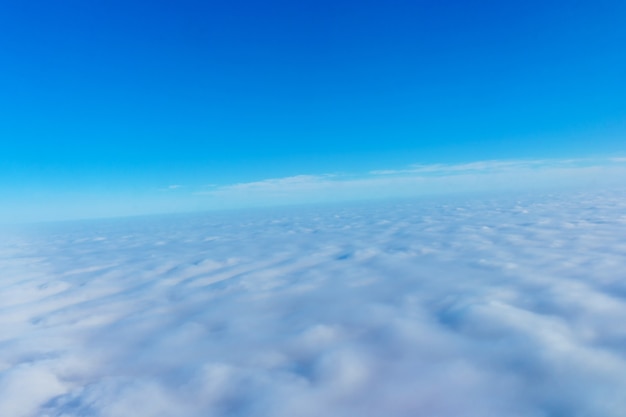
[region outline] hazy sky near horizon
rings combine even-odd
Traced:
[[[626,3],[622,1],[355,1],[338,0],[268,1],[29,1],[5,0],[0,5],[0,191],[3,221],[101,216],[228,207],[229,192],[269,185],[288,204],[293,186],[304,184],[304,191],[326,190],[328,180],[335,189],[320,200],[346,195],[362,198],[375,176],[379,189],[415,189],[410,180],[380,183],[380,172],[421,175],[419,166],[468,173],[467,164],[479,161],[491,170],[503,161],[521,161],[525,170],[550,159],[557,184],[568,161],[595,158],[612,161],[594,176],[616,176],[614,165],[626,155]],[[263,205],[272,203],[254,195],[229,206]],[[455,185],[458,189],[476,181],[469,177]],[[357,182],[361,193],[351,188]]]

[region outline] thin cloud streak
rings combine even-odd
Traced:
[[[375,170],[363,176],[342,174],[302,175],[258,181],[219,186],[211,190],[199,191],[196,195],[212,199],[225,206],[263,205],[396,198],[453,193],[492,192],[555,188],[566,186],[589,187],[625,185],[626,165],[616,159],[606,160],[563,159],[557,160],[483,161],[460,164],[415,165],[407,169],[397,170]]]
[[[429,173],[441,175],[448,175],[456,173],[467,173],[471,172],[492,173],[524,169],[541,169],[561,167],[577,167],[589,165],[604,165],[607,161],[620,162],[613,158],[606,161],[602,161],[587,159],[558,159],[552,160],[548,159],[530,160],[491,160],[457,164],[416,164],[407,169],[393,170],[378,170],[370,171],[370,174],[375,175],[419,174],[424,174]]]

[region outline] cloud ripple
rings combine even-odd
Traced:
[[[626,412],[626,285],[626,194],[620,193],[550,195],[494,200],[439,201],[264,211],[253,213],[193,215],[63,223],[5,234],[0,251],[0,416],[164,417],[169,416],[382,416],[498,417],[623,416]]]

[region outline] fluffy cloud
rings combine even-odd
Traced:
[[[494,199],[438,200],[416,203],[381,203],[347,207],[285,209],[251,213],[191,215],[64,223],[4,233],[0,249],[0,414],[18,417],[41,416],[147,417],[188,416],[424,416],[459,417],[623,416],[626,409],[626,326],[626,285],[622,277],[626,266],[626,194],[598,192]],[[291,184],[333,180],[298,177]]]

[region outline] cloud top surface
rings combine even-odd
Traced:
[[[194,215],[63,223],[7,234],[0,249],[0,416],[164,417],[169,416],[410,416],[471,417],[623,416],[626,411],[626,289],[626,197],[625,193],[558,194],[484,200],[404,202],[269,210],[252,213]]]

